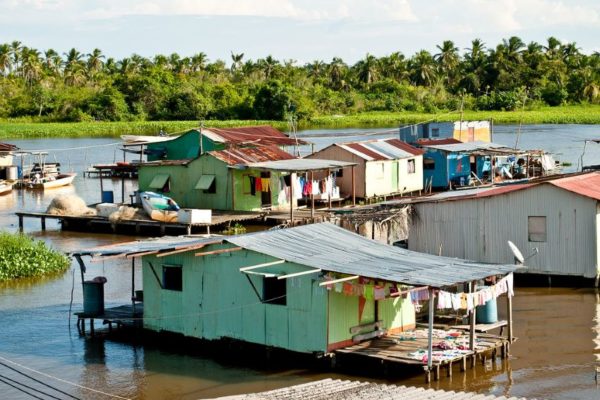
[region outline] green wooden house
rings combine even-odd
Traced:
[[[224,150],[233,145],[237,147],[250,145],[255,147],[270,146],[277,146],[283,148],[307,144],[303,141],[291,138],[280,131],[268,125],[256,126],[230,128],[219,128],[193,129],[181,135],[169,140],[145,143],[145,152],[148,161],[193,159],[206,152]]]
[[[289,186],[290,174],[239,168],[250,163],[294,159],[292,155],[274,146],[257,147],[243,147],[207,152],[195,159],[169,160],[144,163],[139,166],[138,179],[139,191],[153,191],[163,193],[174,199],[183,208],[250,211],[259,210],[266,207],[277,209],[281,207],[290,208],[290,196],[280,196],[280,192]],[[256,185],[259,180],[260,186]]]
[[[304,353],[325,354],[370,338],[415,328],[415,308],[410,295],[403,298],[411,287],[432,293],[431,289],[492,275],[511,272],[517,267],[475,263],[409,251],[373,241],[329,223],[321,223],[286,229],[266,231],[236,236],[188,237],[171,237],[106,246],[75,253],[80,262],[82,255],[91,255],[98,260],[107,257],[141,258],[143,279],[143,327],[150,330],[178,333],[190,337],[211,340],[227,338]]]

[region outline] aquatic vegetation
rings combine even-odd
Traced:
[[[47,246],[44,242],[35,240],[27,235],[20,233],[14,234],[6,232],[0,232],[0,281],[4,281],[14,279],[28,277],[35,277],[52,274],[64,271],[69,267],[70,263],[69,259],[63,254]]]

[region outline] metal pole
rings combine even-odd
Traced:
[[[290,222],[290,226],[293,226],[294,222],[294,209],[293,205],[294,197],[295,174],[294,173],[290,173]]]
[[[470,332],[469,341],[469,349],[474,352],[475,350],[475,326],[476,314],[476,310],[474,307],[469,313]],[[474,291],[475,287],[474,288],[475,282],[470,282],[469,285],[469,292],[471,293]]]
[[[135,257],[132,258],[131,271],[131,280],[132,278],[131,287],[131,295],[133,311],[135,312],[135,263]]]
[[[315,207],[314,196],[314,190],[312,189],[312,185],[314,181],[314,172],[312,171],[310,172],[311,186],[311,191],[310,195],[311,199],[311,218],[314,218]]]
[[[431,371],[432,365],[432,357],[433,335],[433,331],[434,309],[434,297],[435,295],[432,289],[429,289],[429,303],[428,334],[428,354],[427,361],[428,371]]]
[[[352,198],[353,206],[357,205],[356,204],[356,196],[355,173],[355,168],[354,164],[351,168],[352,174]]]

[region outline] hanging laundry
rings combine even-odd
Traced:
[[[252,195],[256,195],[256,190],[255,181],[256,181],[255,177],[251,176],[248,176],[250,183],[250,194]]]
[[[354,288],[352,283],[346,282],[343,285],[343,293],[346,295],[350,296],[354,294]]]
[[[260,178],[255,178],[255,188],[256,192],[262,192],[262,182]]]
[[[385,287],[381,286],[375,286],[374,289],[374,299],[377,300],[381,300],[385,299]]]
[[[268,178],[260,178],[261,182],[261,187],[263,192],[267,192],[270,191],[270,179]]]
[[[373,300],[374,298],[374,285],[370,284],[365,284],[367,285],[363,285],[363,297],[367,300]]]
[[[335,288],[335,292],[338,293],[342,293],[343,289],[343,282],[338,282],[334,284]]]

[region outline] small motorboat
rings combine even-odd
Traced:
[[[157,193],[147,191],[139,193],[142,205],[145,211],[152,220],[164,222],[177,222],[179,206],[171,198]]]
[[[64,186],[72,184],[73,181],[77,174],[75,173],[61,173],[63,174],[52,175],[48,175],[44,177],[40,177],[38,173],[28,181],[27,186],[32,189],[42,189],[42,190],[55,188]]]
[[[0,196],[5,195],[11,192],[13,187],[13,183],[12,182],[4,181],[0,181]]]

